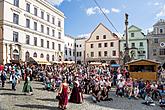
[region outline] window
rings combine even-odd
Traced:
[[[110,47],[114,47],[114,42],[111,42],[110,45]]]
[[[165,55],[165,49],[160,49],[160,55]]]
[[[80,43],[80,48],[82,46]]]
[[[106,58],[107,54],[107,51],[104,51],[104,55]]]
[[[56,18],[52,17],[52,24],[55,24],[55,19]]]
[[[37,37],[34,37],[34,46],[37,46]]]
[[[33,57],[37,58],[37,54],[38,53],[34,52]]]
[[[156,56],[157,50],[155,49],[153,49],[153,56]]]
[[[52,55],[52,61],[56,60],[55,59],[54,55]]]
[[[58,32],[58,39],[61,39],[61,32]]]
[[[131,43],[131,48],[135,48],[135,43]]]
[[[103,39],[106,39],[106,35],[103,35]]]
[[[37,13],[38,11],[36,7],[34,7],[34,15],[37,16]]]
[[[40,58],[44,58],[43,52],[42,54],[41,52]]]
[[[116,56],[116,51],[114,50],[112,55],[115,56]]]
[[[101,57],[101,51],[99,51],[98,54],[99,57]]]
[[[14,6],[20,7],[19,6],[19,0],[14,0]]]
[[[107,43],[104,43],[104,47],[107,47]]]
[[[75,56],[75,51],[73,51],[73,56]]]
[[[58,27],[61,27],[61,21],[59,19],[58,23]]]
[[[34,30],[37,31],[37,22],[34,22]]]
[[[55,44],[56,43],[52,42],[52,49],[55,49]]]
[[[49,35],[49,27],[47,27],[47,35]]]
[[[93,48],[93,44],[91,44],[91,48]]]
[[[58,44],[58,50],[61,51],[61,44]]]
[[[26,19],[26,27],[29,28],[30,28],[30,19]]]
[[[98,45],[98,48],[101,48],[102,46],[100,42]]]
[[[30,44],[30,36],[28,35],[26,35],[26,44]]]
[[[52,34],[53,38],[55,35],[55,31],[56,30],[52,29]]]
[[[131,37],[134,37],[134,33],[131,33]]]
[[[47,54],[46,59],[48,62],[49,60],[49,54]]]
[[[82,56],[82,52],[79,52],[79,56],[81,57]]]
[[[77,58],[79,56],[79,52],[77,52]]]
[[[45,12],[41,11],[41,19],[44,19],[44,13]]]
[[[41,47],[44,47],[44,41],[45,40],[41,39]]]
[[[47,48],[49,48],[49,41],[47,41]]]
[[[91,52],[91,57],[94,57],[94,52]]]
[[[99,40],[99,36],[96,36],[96,39]]]
[[[122,44],[125,46],[123,47],[126,47],[126,43]]]
[[[44,25],[41,25],[41,32],[44,33]]]
[[[13,35],[13,40],[14,42],[18,42],[18,32],[15,32],[14,30]]]
[[[13,23],[15,24],[19,24],[19,15],[18,15],[14,13],[13,14]]]
[[[26,3],[26,11],[30,13],[30,4],[28,3]]]
[[[27,51],[25,54],[25,61],[27,61],[29,59],[30,55],[31,54]]]
[[[72,54],[70,53],[72,53],[70,48],[69,50],[69,54],[71,57]]]
[[[154,43],[158,43],[158,38],[155,38],[154,41]]]
[[[140,42],[140,46],[143,47],[143,42]]]
[[[67,49],[65,49],[65,55],[67,55]]]
[[[160,29],[160,34],[164,33],[163,32],[163,29]]]
[[[50,16],[51,15],[47,14],[47,19],[48,23],[50,20]]]

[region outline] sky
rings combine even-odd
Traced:
[[[118,33],[123,34],[125,29],[125,24],[124,26],[125,18],[125,12],[129,15],[128,19],[129,23],[129,26],[134,25],[142,29],[142,31],[146,34],[147,30],[152,31],[152,26],[160,19],[165,19],[165,0],[95,0],[98,2],[102,9],[106,14],[113,24],[117,30],[117,32],[116,31],[101,12],[95,3],[94,0],[48,0],[50,3],[58,9],[62,11],[66,17],[65,20],[65,34],[67,34],[74,37],[79,37],[88,36],[96,27],[99,23],[102,23],[107,27],[114,33],[120,32]]]

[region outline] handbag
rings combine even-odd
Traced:
[[[57,94],[56,99],[61,100],[62,98],[59,94],[58,96]]]

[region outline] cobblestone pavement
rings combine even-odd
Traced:
[[[32,84],[34,92],[34,95],[30,96],[25,95],[20,91],[22,91],[23,83],[25,82],[21,82],[21,83],[17,85],[17,90],[15,91],[11,91],[11,84],[7,83],[5,88],[1,88],[0,86],[0,110],[60,110],[57,108],[58,102],[59,101],[55,99],[56,93],[54,92],[50,92],[42,89],[43,87],[42,83],[33,81]],[[132,99],[130,100],[126,98],[116,97],[113,91],[110,95],[113,99],[113,101],[108,101],[96,103],[93,103],[91,100],[91,96],[87,95],[84,96],[85,99],[83,104],[77,104],[69,103],[67,108],[69,109],[67,110],[164,110],[157,105],[155,106],[149,106],[143,105],[140,103],[144,101],[142,100],[136,100]]]

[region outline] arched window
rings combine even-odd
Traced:
[[[48,53],[46,57],[47,61],[49,61],[49,55]]]
[[[44,58],[43,52],[42,54],[41,52],[40,58]]]
[[[52,61],[56,60],[55,59],[53,54],[52,57]]]
[[[38,53],[34,52],[33,57],[36,57],[37,59],[37,54]]]
[[[25,54],[25,61],[27,61],[29,59],[30,55],[31,54],[27,51]]]
[[[13,52],[13,59],[15,60],[19,60],[19,54],[18,50],[15,49]]]

